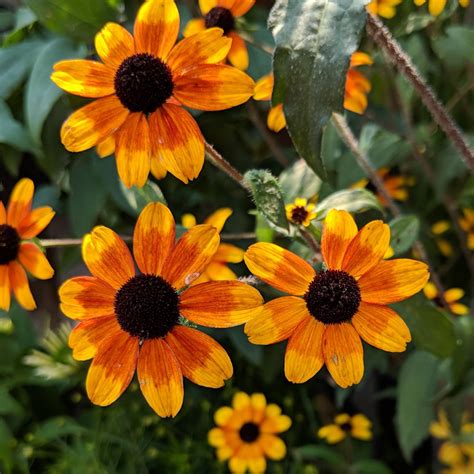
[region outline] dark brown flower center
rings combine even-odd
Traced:
[[[235,20],[233,15],[229,9],[221,7],[213,7],[208,13],[205,17],[205,24],[206,28],[218,27],[223,29],[225,35],[235,28]]]
[[[336,270],[328,270],[318,273],[309,286],[308,290],[304,297],[306,301],[307,307],[312,316],[324,324],[335,324],[350,321],[357,311],[361,301],[361,293],[357,281],[350,275],[344,271]]]
[[[172,75],[169,67],[160,59],[148,53],[140,53],[129,57],[123,61],[117,70],[115,76],[115,87],[116,95],[124,106],[132,112],[152,113],[158,108],[165,103],[168,98],[172,95],[174,85]]]
[[[340,425],[340,427],[345,433],[351,432],[352,428],[352,427],[351,423],[347,422]]]
[[[291,218],[292,222],[293,222],[300,225],[304,223],[309,214],[305,207],[301,206],[296,206],[291,212]]]
[[[179,321],[179,300],[178,295],[172,286],[162,278],[156,275],[142,274],[133,277],[117,291],[114,304],[116,317],[122,329],[131,335],[143,339],[150,339],[164,337]]]
[[[18,254],[20,242],[20,238],[16,230],[12,227],[6,224],[0,224],[0,265],[6,264],[16,259]]]
[[[251,443],[253,442],[258,438],[260,434],[260,430],[259,426],[254,423],[250,422],[243,424],[239,432],[240,437],[243,441],[247,443]]]

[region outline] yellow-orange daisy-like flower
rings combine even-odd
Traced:
[[[182,316],[199,325],[224,328],[242,324],[259,311],[262,299],[257,289],[238,281],[210,282],[190,287],[189,285],[210,262],[219,245],[219,234],[213,226],[199,225],[189,230],[175,244],[175,223],[169,208],[159,203],[149,203],[140,215],[133,234],[133,254],[140,273],[136,275],[134,261],[124,241],[113,231],[103,226],[97,227],[84,238],[82,249],[83,258],[92,276],[76,277],[65,282],[59,290],[61,309],[66,316],[81,321],[71,333],[69,342],[76,360],[93,359],[86,381],[87,394],[92,402],[101,406],[110,405],[125,391],[137,369],[139,384],[144,397],[157,414],[164,417],[177,415],[183,401],[183,376],[197,384],[208,387],[220,387],[233,374],[232,364],[225,350],[213,339],[200,331],[183,324]]]
[[[384,18],[389,19],[393,18],[396,14],[396,9],[395,7],[399,5],[403,0],[372,0],[367,6],[367,10],[372,14],[380,16]]]
[[[242,70],[247,70],[249,63],[249,57],[247,48],[244,40],[239,34],[236,29],[236,19],[246,14],[255,4],[255,0],[199,0],[199,5],[203,18],[195,19],[190,20],[186,26],[183,33],[184,37],[189,37],[206,29],[217,27],[222,29],[225,35],[232,39],[232,45],[228,53],[228,60],[234,66]]]
[[[324,224],[321,248],[325,267],[318,274],[305,260],[285,249],[271,243],[258,243],[250,246],[243,258],[252,273],[278,290],[291,295],[277,298],[265,304],[262,312],[246,324],[245,331],[251,343],[268,345],[288,339],[285,356],[285,374],[288,380],[295,383],[304,383],[312,377],[325,365],[337,384],[344,388],[360,382],[364,372],[362,339],[376,348],[391,352],[403,352],[411,338],[410,331],[401,317],[388,305],[408,298],[423,288],[429,277],[428,267],[424,263],[409,259],[383,259],[390,243],[390,227],[381,221],[372,221],[358,231],[355,221],[348,212],[333,209],[328,213]]]
[[[61,131],[61,141],[69,151],[78,152],[99,145],[99,154],[105,155],[114,148],[119,176],[127,187],[144,185],[151,168],[156,176],[162,176],[166,170],[185,183],[199,176],[204,160],[204,139],[195,120],[182,106],[205,111],[223,110],[243,103],[253,94],[254,82],[250,77],[238,69],[219,63],[226,57],[231,45],[231,39],[224,37],[222,28],[211,28],[175,44],[179,29],[179,13],[174,0],[149,0],[143,4],[137,15],[133,36],[119,24],[109,23],[95,36],[95,47],[102,62],[86,60],[69,60],[56,63],[51,78],[63,90],[76,95],[98,99],[72,114],[63,125]]]
[[[215,413],[214,417],[217,427],[212,429],[208,435],[209,444],[217,449],[217,458],[222,461],[229,460],[229,468],[232,473],[243,474],[249,471],[253,474],[263,474],[266,470],[266,459],[277,460],[283,459],[286,454],[286,445],[277,435],[288,430],[291,425],[291,420],[287,415],[282,415],[280,407],[275,404],[268,404],[264,395],[260,393],[249,395],[243,392],[238,392],[233,398],[232,407],[225,406],[218,409]]]
[[[451,223],[446,220],[441,220],[434,223],[431,227],[431,233],[435,236],[435,240],[436,244],[440,251],[443,256],[448,257],[452,256],[454,254],[454,250],[452,244],[448,240],[443,237],[439,237],[444,234],[451,229]]]
[[[450,310],[453,314],[460,315],[464,315],[469,313],[469,308],[465,305],[459,302],[463,298],[465,294],[464,290],[460,288],[450,288],[444,292],[444,299],[448,305]],[[435,303],[439,304],[439,300],[438,291],[436,287],[432,282],[428,282],[423,289],[425,296],[430,300],[434,301]]]
[[[372,422],[363,414],[357,414],[353,416],[352,416],[345,413],[337,415],[334,419],[334,423],[321,427],[318,431],[318,436],[326,440],[330,444],[336,444],[342,441],[349,435],[354,438],[366,441],[372,439]]]
[[[0,309],[8,311],[10,307],[12,290],[19,304],[26,310],[33,310],[37,307],[31,292],[25,269],[35,277],[42,280],[49,279],[54,275],[54,271],[41,249],[32,241],[39,233],[43,231],[53,218],[56,213],[49,207],[43,207],[32,209],[32,203],[34,192],[34,182],[24,177],[16,184],[9,199],[7,209],[0,200]]]
[[[474,250],[474,209],[469,209],[465,208],[463,211],[463,216],[459,220],[459,224],[464,231],[466,232],[467,236],[467,242],[469,250]]]
[[[433,16],[439,16],[444,10],[447,4],[447,0],[428,0],[428,9],[429,13]],[[459,5],[464,8],[468,7],[470,3],[470,0],[459,0]],[[421,6],[425,4],[427,0],[414,0],[415,6]]]
[[[304,227],[308,227],[313,219],[317,218],[317,213],[315,212],[316,206],[312,203],[308,203],[308,200],[304,198],[296,198],[293,204],[286,204],[286,216],[289,221],[296,225],[303,225]]]
[[[195,280],[192,284],[194,285],[208,281],[233,280],[237,279],[237,275],[228,267],[228,263],[240,263],[243,259],[244,251],[238,247],[234,245],[226,243],[220,243],[216,252],[208,265],[203,271],[200,277]],[[221,208],[216,211],[205,220],[204,224],[210,225],[217,229],[220,234],[227,220],[232,214],[231,208]],[[182,218],[182,225],[186,228],[190,229],[196,225],[196,218],[191,214],[185,214]]]

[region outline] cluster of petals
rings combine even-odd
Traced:
[[[360,413],[352,416],[346,413],[341,413],[335,417],[333,423],[321,427],[318,431],[318,436],[326,440],[330,444],[336,444],[345,439],[348,435],[353,438],[366,441],[372,439],[372,423],[365,415]]]

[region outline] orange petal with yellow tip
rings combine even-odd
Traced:
[[[395,260],[382,261],[374,268],[362,276],[358,282],[360,288],[362,300],[367,303],[382,304],[389,304],[401,301],[415,294],[424,287],[429,278],[429,269],[425,263],[409,259],[393,259]]]
[[[188,285],[203,271],[214,255],[218,247],[220,239],[218,233],[215,228],[207,225],[197,225],[189,230],[179,239],[164,265],[163,270],[163,277],[176,289],[180,289]]]
[[[369,54],[360,51],[356,51],[356,52],[352,54],[350,62],[350,68],[355,67],[363,65],[371,65],[373,64],[373,60]]]
[[[134,34],[136,49],[136,53],[149,53],[164,60],[175,43],[178,35],[180,21],[179,12],[174,0],[148,0],[140,7],[135,21],[134,30]]]
[[[341,269],[356,278],[362,276],[377,265],[382,259],[390,244],[390,228],[381,221],[372,221],[365,225],[356,235],[347,248],[342,264]]]
[[[100,158],[104,158],[113,154],[115,151],[116,142],[115,135],[110,135],[104,140],[96,145],[96,151]]]
[[[99,226],[94,228],[91,234],[87,234],[83,239],[82,250],[83,259],[91,273],[96,277],[104,281],[117,290],[135,275],[135,267],[129,249],[120,237],[112,230],[103,226]]]
[[[372,304],[361,302],[358,310],[351,321],[355,329],[365,342],[377,348],[391,352],[402,352],[406,350],[407,343],[411,341],[410,331],[406,324],[396,312],[387,306]]]
[[[199,5],[202,15],[206,15],[210,10],[218,5],[218,0],[199,0]]]
[[[323,352],[325,363],[330,373],[334,380],[340,387],[346,388],[361,381],[364,372],[363,349],[360,337],[354,328],[350,323],[340,323],[326,326],[323,337]]]
[[[163,163],[163,161],[159,156],[155,156],[153,153],[153,149],[152,148],[151,165],[151,170],[150,168],[151,173],[157,180],[161,180],[162,179],[167,175],[167,171]],[[152,141],[153,143],[153,138]]]
[[[203,31],[206,29],[205,22],[204,18],[196,18],[188,21],[183,31],[183,37],[186,38]]]
[[[258,290],[240,281],[232,280],[234,281],[224,281],[206,282],[189,288],[180,295],[180,311],[184,316],[197,324],[209,327],[215,327],[224,328],[236,326],[245,323],[251,318],[258,315],[261,310],[263,300]]]
[[[164,417],[174,417],[179,411],[182,405],[184,396],[183,377],[179,363],[169,346],[164,339],[154,339],[152,340],[145,340],[141,348],[138,363],[137,375],[141,390],[148,403],[159,416]]]
[[[252,78],[243,72],[233,67],[219,64],[204,64],[183,74],[175,79],[174,84],[173,95],[185,106],[199,110],[208,111],[213,111],[222,110],[234,107],[247,101],[253,94],[255,84]]]
[[[166,206],[157,202],[155,203],[150,203],[144,208],[139,217],[135,227],[133,239],[133,249],[136,262],[142,273],[149,274],[160,275],[162,271],[164,263],[171,252],[175,242],[175,222],[172,214]]]
[[[267,100],[271,100],[274,84],[274,78],[273,74],[269,74],[264,76],[257,81],[255,86],[253,98],[259,101]]]
[[[326,265],[329,269],[338,270],[342,269],[342,263],[347,249],[352,240],[357,234],[357,226],[353,218],[347,211],[331,209],[325,218],[321,244],[323,258]]]
[[[72,278],[68,280],[59,288],[60,306],[62,312],[71,319],[76,319],[80,320],[107,316],[114,313],[114,303],[116,291],[106,283],[98,278],[85,276]]]
[[[33,181],[27,178],[23,178],[15,185],[10,196],[7,208],[7,224],[15,228],[17,228],[23,219],[27,216],[30,211],[34,192],[34,186]]]
[[[27,242],[20,243],[20,248],[18,258],[21,264],[35,277],[42,280],[49,279],[54,275],[54,270],[43,253],[35,244]]]
[[[150,116],[150,126],[152,142],[152,156],[160,158],[162,165],[172,174],[186,184],[198,176],[204,163],[204,139],[198,126],[195,120],[186,110],[179,106],[168,103],[162,106]]]
[[[223,30],[219,28],[210,28],[194,35],[179,42],[171,51],[166,63],[171,69],[174,78],[185,73],[189,70],[194,68],[202,64],[215,64],[224,60],[229,52],[233,41],[230,38],[223,36]]]
[[[306,317],[298,326],[290,337],[288,343],[285,354],[285,363],[284,368],[286,377],[290,382],[297,383],[303,383],[310,379],[321,369],[324,364],[322,342],[326,326],[312,317]]]
[[[235,32],[231,32],[227,35],[232,39],[232,43],[228,55],[228,59],[231,64],[240,70],[244,71],[248,68],[249,64],[249,56],[247,47],[245,42],[239,34]]]
[[[20,264],[15,261],[13,261],[8,264],[9,270],[10,285],[15,295],[16,299],[21,306],[25,309],[30,311],[36,309],[36,304],[32,295],[29,284],[27,276],[25,271]]]
[[[86,150],[94,146],[103,141],[117,130],[125,121],[129,113],[116,96],[112,95],[107,97],[100,98],[74,112],[63,124],[61,130],[61,141],[68,151],[77,152]]]
[[[9,273],[9,269],[8,264],[0,265],[0,309],[7,311],[9,310],[11,301],[11,293]]]
[[[230,9],[234,17],[239,17],[245,14],[254,6],[255,2],[255,0],[235,0],[232,7]]]
[[[275,132],[279,132],[286,127],[286,119],[283,108],[283,104],[278,104],[270,109],[267,118],[267,124],[268,128]]]
[[[265,304],[260,314],[247,322],[244,329],[251,343],[256,344],[271,344],[279,342],[289,338],[301,322],[311,317],[308,311],[305,301],[299,297],[288,296],[275,299]]]
[[[19,234],[22,239],[31,239],[35,237],[42,231],[43,231],[50,222],[55,215],[55,212],[49,207],[42,207],[33,210],[23,219],[19,225],[17,230]]]
[[[233,369],[231,361],[227,353],[222,346],[209,336],[195,329],[179,325],[174,327],[170,333],[166,336],[166,341],[172,350],[180,365],[183,375],[194,383],[206,387],[217,388],[223,386],[225,381],[231,377],[233,373]]]
[[[133,377],[137,363],[139,348],[139,339],[132,336],[121,330],[117,333],[114,333],[112,337],[107,337],[99,346],[97,353],[92,362],[89,369],[86,380],[86,388],[87,394],[92,403],[101,406],[107,406],[116,401],[129,385]]]
[[[123,27],[116,23],[108,22],[95,37],[95,47],[98,54],[102,61],[113,70],[117,69],[126,58],[132,56],[135,52],[134,40],[131,34]]]
[[[313,268],[305,261],[300,257],[289,251],[272,243],[258,243],[250,246],[246,252],[244,258],[246,264],[250,271],[259,278],[270,285],[279,290],[294,295],[304,295],[307,291],[309,286],[316,274]]]
[[[114,94],[115,90],[114,83],[114,71],[102,63],[96,61],[76,59],[78,60],[66,60],[56,63],[53,68],[54,71],[51,76],[51,80],[59,87],[65,91],[72,94],[84,97],[93,98],[98,98]]]

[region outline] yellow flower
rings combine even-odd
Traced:
[[[458,301],[463,298],[465,294],[464,290],[460,288],[452,288],[444,291],[444,299],[448,305],[452,313],[459,315],[464,315],[469,313],[469,308],[465,305]],[[433,301],[439,305],[439,300],[437,288],[432,282],[428,282],[423,289],[424,294],[428,299]]]
[[[240,263],[243,259],[244,251],[236,246],[228,243],[220,243],[218,248],[207,267],[203,271],[201,275],[192,283],[193,285],[209,281],[232,280],[237,279],[237,275],[228,267],[227,263]],[[232,213],[231,208],[221,208],[216,211],[205,220],[204,224],[210,225],[216,228],[219,233],[222,231],[226,221]],[[182,218],[182,226],[189,229],[196,225],[196,218],[191,214],[185,214]]]
[[[105,156],[114,150],[119,176],[127,187],[144,185],[150,171],[159,178],[168,171],[185,183],[199,176],[204,160],[204,139],[194,118],[182,106],[205,111],[223,110],[243,103],[253,94],[254,82],[249,76],[234,67],[218,64],[227,56],[232,40],[224,36],[221,28],[211,28],[175,44],[179,29],[179,12],[173,0],[149,0],[140,7],[135,23],[133,36],[117,23],[107,23],[95,37],[95,48],[102,62],[87,60],[67,60],[55,64],[51,79],[62,89],[72,94],[98,99],[75,112],[62,124],[61,141],[69,151],[78,152],[97,146],[100,155]]]
[[[366,416],[362,414],[357,414],[352,417],[345,413],[335,416],[333,424],[327,425],[319,429],[318,434],[319,437],[325,439],[330,444],[335,444],[341,442],[348,435],[354,438],[362,440],[372,440],[372,434],[371,430],[372,424]]]
[[[288,339],[285,357],[285,374],[288,380],[295,383],[302,383],[310,379],[325,365],[338,385],[344,388],[360,382],[364,371],[362,339],[377,348],[391,352],[403,352],[411,338],[410,331],[401,317],[387,305],[406,299],[424,287],[429,277],[427,264],[409,259],[383,259],[390,243],[390,227],[381,221],[372,221],[358,231],[355,221],[348,212],[332,209],[325,219],[321,247],[325,268],[318,273],[304,260],[289,251],[271,243],[258,243],[250,246],[245,254],[244,259],[250,271],[263,281],[280,291],[292,295],[277,298],[265,304],[262,312],[246,324],[245,331],[251,343],[268,345]]]
[[[374,15],[378,15],[385,18],[390,19],[394,17],[396,13],[396,6],[400,4],[403,0],[372,0],[367,7],[368,11]]]
[[[40,248],[31,240],[43,231],[53,218],[56,213],[49,207],[42,207],[32,210],[32,203],[34,192],[34,183],[29,179],[23,178],[15,185],[6,208],[0,200],[0,309],[8,311],[10,307],[12,290],[19,304],[26,310],[33,310],[37,307],[31,292],[25,269],[35,277],[42,280],[49,279],[54,275],[54,271]]]
[[[440,237],[439,236],[445,233],[450,230],[451,226],[450,222],[446,220],[442,220],[434,223],[431,227],[431,232],[436,236],[435,241],[442,255],[446,257],[450,257],[454,252],[453,248],[450,242],[444,238]]]
[[[301,198],[296,198],[293,204],[286,204],[286,213],[287,219],[291,222],[296,225],[303,225],[304,227],[308,227],[312,220],[316,218],[317,214],[315,211],[316,206],[312,203],[308,203],[307,199]]]
[[[209,444],[217,449],[217,458],[222,461],[229,460],[229,468],[232,473],[243,474],[248,471],[253,474],[263,474],[266,469],[266,459],[277,460],[283,459],[286,454],[286,444],[276,435],[288,430],[291,425],[291,420],[287,415],[282,415],[280,407],[275,404],[268,404],[264,395],[260,393],[255,393],[249,396],[242,391],[234,395],[232,407],[221,407],[215,413],[214,417],[217,427],[210,430],[208,437]]]
[[[463,209],[463,217],[459,218],[459,223],[462,229],[467,233],[468,247],[470,250],[474,250],[474,209]]]
[[[188,37],[209,28],[218,27],[222,29],[225,35],[232,39],[232,45],[228,53],[228,60],[234,66],[242,70],[247,70],[249,63],[248,51],[245,42],[236,30],[236,19],[246,14],[255,4],[255,0],[199,0],[199,5],[203,18],[195,19],[190,20],[186,26],[183,33],[184,37]]]
[[[428,0],[428,9],[429,13],[433,16],[439,16],[444,10],[447,4],[447,0]],[[471,0],[459,0],[459,5],[464,8],[467,8]],[[427,0],[414,0],[415,6],[421,6],[425,4]]]
[[[169,208],[159,203],[149,203],[142,212],[135,227],[133,238],[133,252],[137,266],[142,273],[136,274],[134,260],[124,241],[110,229],[100,226],[84,237],[82,252],[85,263],[93,276],[75,277],[65,282],[59,290],[61,309],[65,315],[80,322],[71,333],[69,342],[76,360],[92,359],[86,382],[88,398],[95,404],[105,407],[117,400],[131,382],[136,369],[141,390],[149,405],[161,416],[176,416],[183,402],[183,376],[199,385],[214,388],[221,387],[233,372],[232,364],[225,350],[211,337],[182,323],[184,317],[199,325],[210,327],[230,327],[242,324],[257,312],[262,303],[262,298],[257,290],[239,281],[209,282],[189,287],[189,283],[208,265],[219,245],[219,234],[213,226],[199,225],[189,230],[175,244],[175,223]]]

